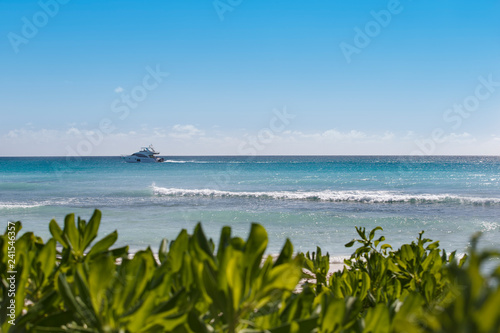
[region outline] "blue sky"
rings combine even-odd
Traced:
[[[265,154],[499,154],[500,147],[500,3],[496,1],[373,1],[351,0],[315,1],[273,0],[147,1],[5,0],[0,3],[0,74],[0,156],[27,155],[112,155],[131,153],[141,146],[152,143],[165,155]]]

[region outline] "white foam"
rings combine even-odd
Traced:
[[[498,223],[492,222],[482,222],[482,227],[483,231],[487,232],[489,231],[493,231],[499,229],[500,229],[500,225]]]
[[[26,204],[8,203],[0,203],[0,209],[26,209],[44,206],[44,204]]]
[[[239,192],[233,191],[225,191],[209,189],[190,189],[170,188],[160,187],[153,184],[152,188],[155,195],[177,197],[196,197],[219,198],[229,198],[227,197],[240,198],[271,199],[288,200],[305,200],[318,201],[341,202],[380,203],[451,203],[481,205],[491,205],[500,204],[500,198],[469,197],[447,194],[413,194],[385,191],[334,191],[330,190],[316,191],[258,191],[254,192],[244,191]]]
[[[68,199],[63,199],[51,200],[28,202],[0,202],[0,209],[27,209],[48,206],[56,206],[65,205],[74,201],[73,197]]]

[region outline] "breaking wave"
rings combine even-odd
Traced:
[[[40,207],[45,205],[41,203],[33,204],[28,204],[10,203],[0,203],[0,209],[26,209]]]
[[[413,194],[384,191],[334,191],[330,190],[316,191],[267,191],[257,192],[243,191],[239,192],[233,191],[224,191],[209,189],[190,189],[170,188],[160,187],[153,184],[152,187],[154,194],[158,196],[183,197],[229,198],[244,198],[265,199],[288,200],[306,200],[315,201],[338,202],[379,203],[405,203],[424,204],[443,203],[481,205],[495,205],[500,204],[500,198],[471,197],[447,194]]]
[[[56,200],[33,201],[29,201],[11,202],[13,201],[1,202],[0,200],[0,210],[15,210],[30,209],[49,206],[59,206],[68,204],[75,200],[71,199],[54,199]]]

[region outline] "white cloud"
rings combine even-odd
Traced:
[[[117,93],[120,93],[124,91],[124,89],[120,86],[117,87],[113,90]]]
[[[154,136],[158,138],[163,138],[167,136],[165,130],[161,128],[154,128],[153,131]]]
[[[194,137],[201,136],[205,135],[205,132],[197,128],[193,125],[183,125],[177,124],[172,127],[172,131],[173,132],[169,133],[169,136],[176,139],[190,139]]]
[[[18,132],[20,131],[16,130],[12,130],[8,132],[7,137],[10,138],[17,138],[18,136]]]
[[[393,132],[387,131],[386,131],[382,137],[381,139],[385,141],[389,141],[395,138],[395,134]]]
[[[473,143],[477,141],[477,139],[469,133],[465,132],[460,134],[455,133],[451,133],[448,135],[443,137],[443,141],[445,142],[454,143]]]
[[[383,135],[375,134],[368,134],[362,131],[354,130],[344,132],[334,129],[329,129],[329,130],[318,132],[311,132],[293,131],[287,130],[282,133],[283,137],[297,140],[310,139],[319,142],[359,142],[377,140],[390,140],[394,138],[395,134],[391,132],[387,131]]]
[[[69,128],[66,132],[66,134],[71,135],[79,136],[81,135],[81,131],[75,127],[73,127]]]
[[[0,155],[14,156],[19,155],[38,156],[42,155],[65,156],[70,152],[78,151],[78,147],[87,147],[91,142],[91,149],[87,155],[117,155],[130,153],[141,147],[152,143],[164,155],[237,155],[243,151],[239,149],[243,144],[247,153],[252,147],[257,154],[266,155],[296,155],[305,154],[316,155],[386,154],[405,155],[413,153],[417,148],[416,141],[430,140],[425,134],[410,132],[394,133],[389,131],[378,133],[373,133],[356,130],[344,131],[333,129],[318,131],[300,131],[288,130],[276,134],[271,138],[265,137],[265,142],[259,142],[259,131],[238,131],[204,130],[190,124],[182,125],[178,124],[169,128],[139,126],[133,130],[116,130],[107,134],[103,133],[97,128],[88,128],[84,126],[71,126],[62,130],[21,128],[0,132]],[[476,137],[470,133],[450,133],[442,137],[442,143],[435,143],[434,154],[457,154],[496,155],[500,150],[500,135],[492,135],[482,138]]]

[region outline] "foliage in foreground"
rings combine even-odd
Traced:
[[[360,238],[350,242],[345,246],[359,245],[341,271],[329,275],[329,254],[323,255],[320,249],[312,253],[294,255],[292,243],[287,240],[278,258],[264,256],[268,240],[266,229],[253,223],[247,240],[232,236],[229,226],[222,229],[217,248],[211,239],[207,239],[199,223],[190,235],[183,229],[173,242],[162,241],[156,258],[150,248],[130,256],[127,247],[111,249],[117,238],[116,231],[95,242],[102,214],[97,209],[88,222],[70,215],[66,216],[63,229],[53,220],[48,224],[52,237],[45,243],[31,232],[19,236],[20,222],[0,236],[0,326],[2,332],[268,332],[276,333],[317,332],[500,332],[500,266],[486,275],[481,273],[481,265],[499,254],[492,252],[480,252],[476,250],[477,237],[473,239],[469,258],[458,261],[454,253],[448,254],[420,233],[416,241],[394,250],[385,241],[383,236],[375,239],[376,228],[367,234],[365,228],[356,228]],[[10,303],[9,257],[14,233],[15,239],[15,312],[12,316],[8,307]]]

